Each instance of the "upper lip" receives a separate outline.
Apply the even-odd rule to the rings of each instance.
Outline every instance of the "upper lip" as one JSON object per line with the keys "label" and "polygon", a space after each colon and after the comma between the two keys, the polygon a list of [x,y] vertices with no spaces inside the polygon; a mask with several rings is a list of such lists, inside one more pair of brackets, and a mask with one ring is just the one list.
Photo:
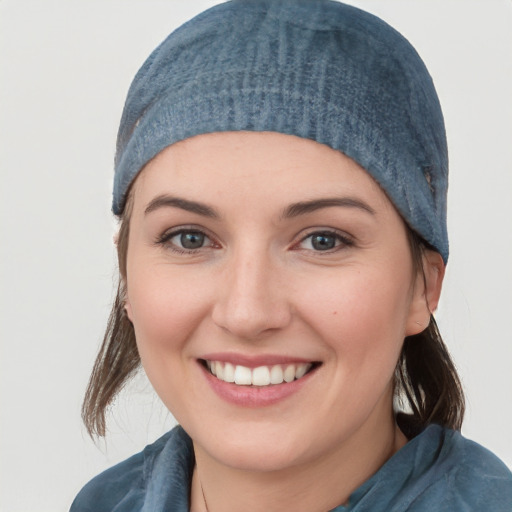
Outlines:
{"label": "upper lip", "polygon": [[256,368],[262,366],[270,366],[280,364],[290,364],[311,363],[316,362],[315,360],[298,357],[273,354],[264,354],[251,356],[243,354],[231,353],[210,353],[202,356],[200,359],[204,360],[225,362],[250,368]]}

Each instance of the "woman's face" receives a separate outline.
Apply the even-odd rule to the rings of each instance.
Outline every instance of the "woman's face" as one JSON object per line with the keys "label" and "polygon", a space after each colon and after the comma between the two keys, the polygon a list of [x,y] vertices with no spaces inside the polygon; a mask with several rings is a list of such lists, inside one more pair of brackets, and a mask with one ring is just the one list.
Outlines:
{"label": "woman's face", "polygon": [[238,468],[272,470],[316,461],[372,439],[392,423],[393,375],[404,337],[419,331],[417,313],[425,299],[417,290],[405,225],[386,196],[367,173],[348,157],[323,145],[296,137],[273,133],[230,132],[196,136],[165,149],[147,165],[135,182],[127,259],[127,312],[133,323],[142,363],[150,380],[162,400],[193,439],[197,448],[219,463]]}

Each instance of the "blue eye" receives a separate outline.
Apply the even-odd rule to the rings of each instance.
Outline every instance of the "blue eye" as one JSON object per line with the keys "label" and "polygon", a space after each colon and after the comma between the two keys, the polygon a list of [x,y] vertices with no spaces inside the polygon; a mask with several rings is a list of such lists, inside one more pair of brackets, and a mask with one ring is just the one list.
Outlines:
{"label": "blue eye", "polygon": [[327,234],[315,234],[311,236],[311,244],[314,249],[319,251],[330,250],[336,246],[336,239],[334,236]]}
{"label": "blue eye", "polygon": [[193,252],[200,249],[214,245],[210,238],[206,234],[199,230],[195,229],[182,229],[184,228],[164,233],[157,241],[157,243],[175,252],[182,253]]}
{"label": "blue eye", "polygon": [[332,251],[340,247],[353,245],[353,242],[348,238],[334,232],[315,232],[310,234],[301,241],[300,246],[303,249],[322,252]]}
{"label": "blue eye", "polygon": [[187,232],[183,232],[172,237],[171,241],[182,248],[186,249],[191,250],[197,249],[203,247],[204,243],[207,238],[203,233],[196,231],[189,231]]}

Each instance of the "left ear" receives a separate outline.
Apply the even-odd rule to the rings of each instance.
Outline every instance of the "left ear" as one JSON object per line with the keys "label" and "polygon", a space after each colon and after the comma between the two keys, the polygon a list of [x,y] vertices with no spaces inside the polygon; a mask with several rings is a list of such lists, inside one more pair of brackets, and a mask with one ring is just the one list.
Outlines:
{"label": "left ear", "polygon": [[422,256],[422,267],[416,277],[410,309],[406,327],[406,336],[417,334],[425,330],[429,324],[431,315],[437,308],[445,272],[445,265],[441,256],[438,252],[426,249]]}

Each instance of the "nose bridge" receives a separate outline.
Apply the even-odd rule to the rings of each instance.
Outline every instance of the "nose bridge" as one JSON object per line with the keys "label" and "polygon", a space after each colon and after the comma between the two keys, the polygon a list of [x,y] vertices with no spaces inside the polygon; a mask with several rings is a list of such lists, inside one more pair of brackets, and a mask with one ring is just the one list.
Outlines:
{"label": "nose bridge", "polygon": [[214,307],[213,318],[218,325],[238,337],[249,339],[256,338],[266,332],[284,327],[289,322],[290,310],[287,298],[281,285],[280,272],[279,267],[272,257],[267,249],[261,247],[257,248],[248,244],[244,247],[240,247],[234,252],[225,269],[224,278],[220,284],[223,288]]}

